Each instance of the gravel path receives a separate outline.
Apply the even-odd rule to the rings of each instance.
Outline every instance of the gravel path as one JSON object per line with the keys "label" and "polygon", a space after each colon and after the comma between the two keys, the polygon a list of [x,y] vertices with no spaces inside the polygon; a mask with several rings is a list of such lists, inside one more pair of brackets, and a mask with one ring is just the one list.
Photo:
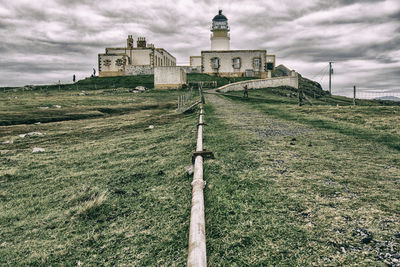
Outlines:
{"label": "gravel path", "polygon": [[302,127],[292,123],[283,122],[271,117],[267,114],[253,109],[249,109],[246,105],[231,101],[215,94],[207,94],[206,96],[208,103],[212,103],[218,116],[233,126],[239,128],[247,130],[256,134],[260,137],[281,136],[294,136],[307,133],[311,130],[308,128]]}

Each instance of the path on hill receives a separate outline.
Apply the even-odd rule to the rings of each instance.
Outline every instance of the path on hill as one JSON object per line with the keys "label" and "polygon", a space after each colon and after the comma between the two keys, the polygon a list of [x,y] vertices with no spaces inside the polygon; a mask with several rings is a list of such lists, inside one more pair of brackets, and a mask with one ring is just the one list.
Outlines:
{"label": "path on hill", "polygon": [[232,101],[216,94],[212,93],[210,94],[206,94],[207,103],[211,103],[214,107],[218,116],[232,126],[255,133],[260,137],[277,136],[294,136],[308,132],[310,129],[288,122],[283,122],[274,118],[263,112],[250,108],[244,104]]}

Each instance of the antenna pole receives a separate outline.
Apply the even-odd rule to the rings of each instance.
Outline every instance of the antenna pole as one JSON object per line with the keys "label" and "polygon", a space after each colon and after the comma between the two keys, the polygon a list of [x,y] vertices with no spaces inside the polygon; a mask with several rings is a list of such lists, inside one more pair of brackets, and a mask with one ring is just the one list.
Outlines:
{"label": "antenna pole", "polygon": [[329,62],[329,91],[331,95],[332,93],[331,83],[332,75],[332,71],[333,73],[332,67],[332,63],[334,62]]}

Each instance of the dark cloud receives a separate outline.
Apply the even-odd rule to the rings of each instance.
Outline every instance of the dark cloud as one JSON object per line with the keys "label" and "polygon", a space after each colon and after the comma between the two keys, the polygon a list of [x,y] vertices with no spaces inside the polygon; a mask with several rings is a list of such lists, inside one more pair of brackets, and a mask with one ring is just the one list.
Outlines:
{"label": "dark cloud", "polygon": [[[166,49],[176,57],[179,63],[188,64],[190,55],[200,55],[200,51],[210,48],[210,23],[219,8],[223,9],[224,14],[228,17],[231,29],[231,48],[236,49],[266,49],[270,53],[276,54],[278,64],[283,63],[307,76],[312,77],[331,60],[336,61],[337,69],[334,85],[338,87],[348,87],[358,80],[364,87],[385,88],[399,87],[400,76],[397,70],[400,69],[400,3],[396,0],[369,0],[361,1],[339,0],[314,0],[308,1],[298,0],[264,1],[251,0],[237,1],[178,1],[166,0],[161,5],[159,1],[131,1],[115,0],[105,1],[83,0],[37,0],[28,2],[21,0],[8,1],[0,0],[0,86],[9,85],[18,85],[69,80],[72,73],[84,78],[97,64],[97,54],[104,52],[105,47],[123,46],[127,35],[132,34],[136,38],[144,35],[149,42]],[[327,83],[321,77],[323,84]]]}

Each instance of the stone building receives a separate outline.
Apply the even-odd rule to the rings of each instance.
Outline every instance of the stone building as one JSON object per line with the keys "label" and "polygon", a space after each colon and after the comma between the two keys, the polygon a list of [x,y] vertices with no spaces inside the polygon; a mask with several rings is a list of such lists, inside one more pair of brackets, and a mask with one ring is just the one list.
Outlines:
{"label": "stone building", "polygon": [[266,50],[230,50],[230,40],[228,20],[222,13],[222,10],[219,10],[219,14],[214,17],[212,21],[211,32],[211,49],[207,50],[201,51],[201,56],[194,56],[190,57],[190,66],[192,69],[201,67],[201,72],[212,75],[236,77],[258,77],[265,78],[270,77],[271,73],[270,73],[275,67],[275,55],[268,55]]}
{"label": "stone building", "polygon": [[127,39],[127,46],[120,48],[106,48],[104,54],[98,54],[98,61],[99,77],[131,75],[152,74],[154,73],[154,67],[163,66],[176,66],[176,58],[164,49],[162,48],[155,48],[153,44],[147,44],[145,38],[141,37],[137,38],[137,46],[134,48],[134,41],[132,35],[129,35]]}

